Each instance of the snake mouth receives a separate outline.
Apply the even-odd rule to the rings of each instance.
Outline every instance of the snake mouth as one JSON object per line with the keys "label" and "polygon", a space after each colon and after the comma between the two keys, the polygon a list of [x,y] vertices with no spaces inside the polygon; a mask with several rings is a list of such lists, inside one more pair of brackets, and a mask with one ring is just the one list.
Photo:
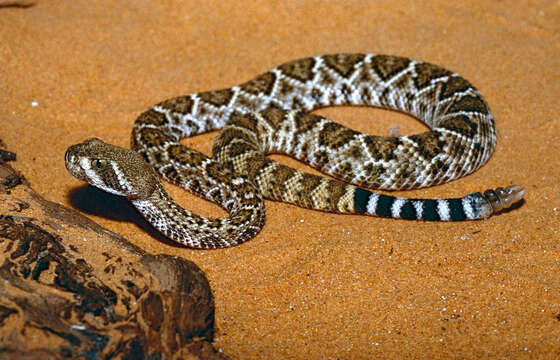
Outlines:
{"label": "snake mouth", "polygon": [[68,171],[71,172],[71,168],[73,167],[73,157],[70,153],[70,148],[66,151],[65,156],[65,165]]}
{"label": "snake mouth", "polygon": [[84,177],[84,170],[81,165],[79,161],[79,157],[75,153],[75,145],[70,147],[69,147],[65,154],[65,165],[68,172],[73,176],[79,179],[88,181]]}
{"label": "snake mouth", "polygon": [[77,164],[75,155],[71,154],[72,148],[71,146],[66,152],[65,155],[65,164],[68,171],[72,172],[76,166]]}
{"label": "snake mouth", "polygon": [[70,155],[68,149],[65,153],[65,162],[67,169],[68,167]]}

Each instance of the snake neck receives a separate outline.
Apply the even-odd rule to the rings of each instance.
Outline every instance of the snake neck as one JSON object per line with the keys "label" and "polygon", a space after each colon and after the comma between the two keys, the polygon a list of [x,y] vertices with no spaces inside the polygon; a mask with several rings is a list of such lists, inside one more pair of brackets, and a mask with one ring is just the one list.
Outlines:
{"label": "snake neck", "polygon": [[264,223],[264,207],[245,206],[241,205],[234,207],[230,210],[230,218],[208,218],[193,213],[183,208],[170,197],[161,184],[159,184],[149,198],[132,200],[131,202],[153,227],[171,239],[189,247],[205,249],[226,247],[239,244],[255,236],[260,230]]}

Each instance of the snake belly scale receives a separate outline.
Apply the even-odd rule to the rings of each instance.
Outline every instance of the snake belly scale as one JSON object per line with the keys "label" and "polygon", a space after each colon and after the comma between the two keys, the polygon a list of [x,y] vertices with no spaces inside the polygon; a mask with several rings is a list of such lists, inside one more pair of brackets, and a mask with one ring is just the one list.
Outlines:
{"label": "snake belly scale", "polygon": [[[169,238],[189,247],[200,248],[217,248],[235,245],[254,237],[264,225],[264,198],[328,212],[370,215],[393,218],[434,221],[455,221],[484,219],[522,199],[525,189],[516,185],[450,199],[411,199],[372,192],[366,188],[392,190],[426,187],[450,181],[473,172],[487,161],[496,147],[497,137],[494,119],[487,104],[477,89],[457,74],[429,63],[402,57],[370,54],[334,54],[301,59],[283,64],[243,84],[220,90],[196,93],[163,101],[140,115],[132,128],[132,151],[111,145],[94,138],[70,147],[66,153],[66,167],[72,175],[106,191],[127,197],[150,223]],[[359,133],[318,115],[308,113],[317,108],[337,105],[371,106],[397,110],[410,114],[425,123],[431,130],[416,135],[395,137],[376,136]],[[222,206],[231,215],[226,218],[208,218],[197,215],[181,207],[167,195],[157,175]],[[182,138],[218,129],[222,130],[216,140],[211,158],[178,142]],[[342,181],[317,176],[287,167],[266,157],[270,153],[286,154]]]}

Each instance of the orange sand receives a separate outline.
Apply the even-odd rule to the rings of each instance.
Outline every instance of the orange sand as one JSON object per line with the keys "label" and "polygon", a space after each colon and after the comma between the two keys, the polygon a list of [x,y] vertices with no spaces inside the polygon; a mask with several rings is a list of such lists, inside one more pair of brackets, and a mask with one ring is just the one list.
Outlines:
{"label": "orange sand", "polygon": [[[363,1],[182,1],[84,2],[40,1],[32,8],[0,8],[0,90],[3,98],[0,108],[0,137],[18,157],[15,165],[45,198],[84,210],[101,225],[118,232],[149,252],[174,254],[194,261],[207,273],[216,297],[216,346],[237,359],[384,358],[560,358],[560,204],[559,185],[560,4],[556,1],[508,2],[453,2],[437,0],[427,2]],[[436,63],[461,73],[481,90],[494,112],[500,132],[499,147],[489,163],[473,175],[446,185],[402,194],[424,197],[456,196],[497,186],[519,184],[527,186],[526,202],[520,208],[485,221],[439,224],[326,214],[267,201],[267,221],[263,231],[251,241],[231,249],[208,251],[187,250],[152,236],[123,202],[106,196],[101,204],[84,204],[100,195],[66,173],[63,158],[67,146],[93,136],[128,147],[131,125],[139,113],[160,100],[183,94],[235,85],[285,61],[310,55],[335,52],[375,52],[414,57]],[[358,130],[386,135],[394,124],[404,135],[422,130],[424,126],[402,114],[372,109],[340,108],[320,111]],[[191,210],[220,217],[224,211],[169,185],[172,195]],[[185,141],[208,154],[215,133]],[[282,158],[287,163],[303,169],[301,164]]]}

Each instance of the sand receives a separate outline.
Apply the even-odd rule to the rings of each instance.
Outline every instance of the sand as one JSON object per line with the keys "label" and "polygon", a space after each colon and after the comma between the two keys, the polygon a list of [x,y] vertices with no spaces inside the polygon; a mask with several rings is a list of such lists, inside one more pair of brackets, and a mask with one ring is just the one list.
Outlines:
{"label": "sand", "polygon": [[[148,1],[116,2],[101,0],[92,2],[38,1],[30,8],[0,7],[0,92],[0,137],[18,157],[14,165],[46,199],[76,208],[104,226],[119,233],[149,252],[173,254],[193,261],[206,271],[216,298],[216,346],[235,359],[382,358],[560,358],[560,209],[559,180],[560,8],[558,1],[496,2],[403,1],[231,1]],[[481,90],[496,117],[500,135],[498,147],[488,164],[474,174],[450,184],[397,194],[420,197],[456,196],[493,187],[520,184],[527,188],[526,201],[520,207],[485,221],[457,223],[426,223],[321,213],[267,201],[267,222],[260,235],[244,244],[230,249],[207,251],[184,249],[154,235],[124,201],[103,195],[68,175],[63,163],[66,147],[94,136],[118,145],[129,146],[131,125],[142,111],[167,97],[236,85],[282,62],[311,55],[337,52],[373,52],[413,57],[440,64],[463,75]],[[386,135],[394,125],[402,135],[423,131],[421,123],[403,114],[383,110],[346,107],[318,111],[357,130]],[[224,216],[221,209],[170,185],[168,189],[181,204],[204,215]],[[209,154],[215,133],[184,141]],[[274,157],[303,170],[308,167],[285,157]]]}

